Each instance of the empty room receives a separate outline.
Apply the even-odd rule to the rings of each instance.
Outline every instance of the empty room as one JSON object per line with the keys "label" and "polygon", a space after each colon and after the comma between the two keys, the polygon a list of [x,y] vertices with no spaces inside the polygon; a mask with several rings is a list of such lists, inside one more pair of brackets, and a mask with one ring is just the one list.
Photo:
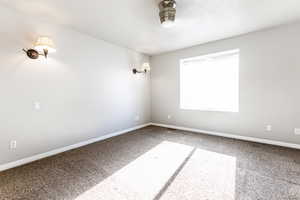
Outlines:
{"label": "empty room", "polygon": [[0,200],[300,200],[300,0],[293,0],[103,0],[0,0]]}

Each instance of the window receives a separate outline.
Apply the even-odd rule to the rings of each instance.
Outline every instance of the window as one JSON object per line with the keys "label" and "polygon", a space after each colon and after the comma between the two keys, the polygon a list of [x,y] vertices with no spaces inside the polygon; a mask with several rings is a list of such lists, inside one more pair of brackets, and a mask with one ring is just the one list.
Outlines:
{"label": "window", "polygon": [[238,112],[239,110],[239,50],[233,50],[229,51],[191,58],[180,60],[180,108],[185,109],[209,111]]}

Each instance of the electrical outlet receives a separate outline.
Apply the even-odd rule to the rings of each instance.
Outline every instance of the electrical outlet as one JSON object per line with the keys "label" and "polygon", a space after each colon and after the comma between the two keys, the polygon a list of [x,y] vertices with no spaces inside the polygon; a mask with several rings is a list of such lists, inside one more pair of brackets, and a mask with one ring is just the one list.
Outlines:
{"label": "electrical outlet", "polygon": [[34,102],[34,109],[36,110],[40,110],[41,108],[40,102]]}
{"label": "electrical outlet", "polygon": [[16,149],[17,147],[17,141],[13,140],[11,141],[10,142],[10,149]]}
{"label": "electrical outlet", "polygon": [[300,128],[295,128],[295,132],[294,130],[295,135],[300,135]]}
{"label": "electrical outlet", "polygon": [[170,119],[173,117],[170,115],[168,115],[167,118]]}
{"label": "electrical outlet", "polygon": [[268,132],[272,131],[272,126],[271,125],[267,125],[266,127],[266,131],[268,131]]}
{"label": "electrical outlet", "polygon": [[139,121],[140,119],[139,115],[135,116],[135,121]]}

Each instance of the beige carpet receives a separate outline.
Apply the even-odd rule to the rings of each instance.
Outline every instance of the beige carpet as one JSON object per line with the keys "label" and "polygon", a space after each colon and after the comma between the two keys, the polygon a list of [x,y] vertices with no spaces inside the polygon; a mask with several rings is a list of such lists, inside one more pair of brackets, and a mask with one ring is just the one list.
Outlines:
{"label": "beige carpet", "polygon": [[293,200],[300,199],[300,151],[296,150],[217,137],[151,126],[128,134],[93,144],[48,158],[17,168],[0,173],[0,199],[19,199],[83,200],[150,200],[154,199],[171,200],[183,200],[187,199],[204,200]]}

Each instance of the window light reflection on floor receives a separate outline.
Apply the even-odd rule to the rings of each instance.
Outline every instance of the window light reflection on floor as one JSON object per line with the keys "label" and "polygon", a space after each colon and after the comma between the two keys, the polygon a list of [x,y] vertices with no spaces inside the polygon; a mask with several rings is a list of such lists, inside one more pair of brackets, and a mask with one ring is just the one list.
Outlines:
{"label": "window light reflection on floor", "polygon": [[[226,199],[234,200],[235,184],[235,165],[236,161],[234,157],[229,156],[199,149],[194,152],[194,147],[167,141],[164,141],[156,146],[104,180],[76,198],[76,200],[90,200],[94,199],[101,200],[120,200],[124,199],[128,200],[132,199],[147,200],[155,199],[160,192],[163,192],[159,199],[183,199],[180,195],[187,195],[191,196],[196,195],[206,197],[206,194],[209,194],[209,199],[222,199],[221,196],[227,197]],[[167,184],[177,171],[181,169],[175,179],[168,186]],[[165,188],[165,192],[161,190]]]}

